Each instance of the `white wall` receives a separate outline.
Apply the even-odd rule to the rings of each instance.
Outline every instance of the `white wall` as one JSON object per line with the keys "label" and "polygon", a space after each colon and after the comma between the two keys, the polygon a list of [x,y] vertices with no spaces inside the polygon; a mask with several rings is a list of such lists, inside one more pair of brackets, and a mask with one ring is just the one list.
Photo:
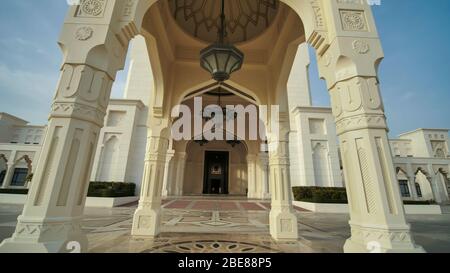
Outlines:
{"label": "white wall", "polygon": [[448,143],[448,130],[444,129],[418,129],[418,130],[400,135],[399,138],[405,140],[410,140],[412,145],[412,155],[415,157],[422,157],[426,158],[428,157],[432,158],[436,156],[435,151],[435,143],[441,143],[443,146],[445,155],[448,159],[449,155],[450,157]]}
{"label": "white wall", "polygon": [[0,143],[10,143],[13,137],[14,127],[17,126],[24,126],[28,124],[28,122],[12,115],[2,112],[0,112]]}
{"label": "white wall", "polygon": [[293,186],[313,186],[342,187],[343,185],[338,152],[338,139],[336,135],[336,129],[333,116],[330,108],[314,107],[297,107],[293,112],[296,129],[300,137],[295,140],[297,149],[289,152],[298,154],[299,160],[297,165],[291,164],[291,178]]}
{"label": "white wall", "polygon": [[[94,167],[91,176],[91,181],[110,182],[129,182],[137,184],[137,190],[140,189],[142,170],[136,169],[135,166],[143,166],[146,138],[146,126],[142,124],[146,120],[147,112],[145,107],[141,101],[131,100],[111,100],[107,110],[107,114],[105,120],[105,127],[101,130],[97,149],[94,161]],[[129,174],[134,172],[134,175]]]}
{"label": "white wall", "polygon": [[154,86],[153,75],[148,52],[146,43],[145,38],[139,35],[133,39],[131,43],[130,56],[130,65],[127,82],[124,94],[125,99],[139,100],[143,102],[146,106],[150,105],[152,95]]}

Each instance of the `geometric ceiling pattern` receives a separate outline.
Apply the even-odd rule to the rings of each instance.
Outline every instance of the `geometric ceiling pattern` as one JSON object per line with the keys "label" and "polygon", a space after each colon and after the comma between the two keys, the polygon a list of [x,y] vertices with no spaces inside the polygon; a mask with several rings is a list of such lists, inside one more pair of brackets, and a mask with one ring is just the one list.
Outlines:
{"label": "geometric ceiling pattern", "polygon": [[[279,0],[225,0],[226,32],[226,42],[233,43],[238,43],[246,41],[256,37],[263,33],[271,24],[274,20],[279,10]],[[169,0],[169,7],[172,14],[177,23],[184,31],[193,36],[208,43],[217,42],[220,25],[221,1],[217,0]]]}

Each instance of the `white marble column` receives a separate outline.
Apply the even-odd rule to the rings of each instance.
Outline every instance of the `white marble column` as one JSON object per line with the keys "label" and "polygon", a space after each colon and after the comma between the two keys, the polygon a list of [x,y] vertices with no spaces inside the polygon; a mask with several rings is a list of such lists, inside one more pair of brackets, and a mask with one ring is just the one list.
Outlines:
{"label": "white marble column", "polygon": [[266,153],[260,153],[258,157],[258,163],[257,168],[258,166],[258,179],[257,183],[260,185],[258,194],[258,198],[261,199],[270,199],[271,195],[270,193],[269,180],[269,163],[268,154]]}
{"label": "white marble column", "polygon": [[408,163],[407,166],[407,170],[406,170],[410,188],[411,192],[411,199],[412,197],[414,201],[415,200],[419,199],[416,187],[416,176],[410,163]]}
{"label": "white marble column", "polygon": [[256,174],[256,156],[252,154],[251,154],[247,156],[247,175],[248,189],[248,193],[247,197],[250,199],[257,199],[258,197],[257,187]]}
{"label": "white marble column", "polygon": [[0,252],[70,252],[69,243],[76,246],[79,251],[84,252],[88,249],[87,238],[82,230],[81,225],[92,165],[100,131],[104,124],[104,119],[110,96],[111,88],[118,70],[123,68],[128,40],[119,40],[120,36],[114,32],[111,21],[119,2],[110,2],[107,10],[103,4],[97,7],[102,13],[101,19],[93,15],[90,19],[83,18],[83,13],[89,9],[80,9],[76,6],[70,6],[59,41],[64,57],[57,89],[54,96],[44,142],[25,206],[12,237],[1,244]]}
{"label": "white marble column", "polygon": [[448,200],[448,197],[444,188],[443,189],[444,186],[441,180],[439,172],[435,172],[433,167],[430,163],[427,166],[427,171],[430,176],[431,176],[429,180],[430,181],[434,196],[435,196],[435,201],[440,204],[443,203]]}
{"label": "white marble column", "polygon": [[399,190],[397,178],[393,165],[391,152],[387,136],[387,125],[381,98],[376,77],[356,77],[337,82],[330,90],[334,115],[336,119],[341,146],[351,218],[350,222],[352,237],[347,240],[344,248],[346,252],[369,252],[374,244],[378,252],[420,252],[424,250],[415,245],[410,233],[410,227],[407,223]]}
{"label": "white marble column", "polygon": [[52,106],[52,110],[44,143],[42,149],[42,154],[38,163],[26,204],[23,213],[18,219],[18,223],[13,237],[2,244],[0,251],[53,252],[67,251],[66,246],[67,242],[73,241],[80,245],[80,251],[87,251],[87,239],[81,228],[81,221],[90,177],[92,161],[108,103],[113,77],[102,70],[83,64],[65,64],[56,96]]}
{"label": "white marble column", "polygon": [[175,169],[173,170],[174,174],[174,195],[177,196],[182,196],[183,194],[184,179],[186,162],[187,158],[187,154],[183,152],[180,152],[176,154],[176,161],[174,165]]}
{"label": "white marble column", "polygon": [[279,132],[270,132],[269,143],[269,155],[270,177],[271,199],[272,197],[270,217],[270,232],[273,239],[280,241],[287,241],[291,240],[296,241],[298,238],[298,234],[297,217],[293,208],[292,199],[292,191],[290,177],[289,148],[289,119],[287,114],[280,114],[280,118],[279,122],[280,130]]}
{"label": "white marble column", "polygon": [[[351,237],[345,242],[344,252],[424,252],[423,248],[416,245],[411,235],[410,226],[406,220],[391,151],[387,134],[388,128],[379,86],[378,71],[379,65],[384,55],[370,7],[365,1],[340,2],[334,1],[322,1],[324,8],[336,15],[328,25],[333,34],[324,51],[317,51],[319,73],[326,81],[331,99],[332,110],[335,120],[340,143],[347,193],[349,202]],[[357,26],[353,23],[352,18],[364,18]]]}
{"label": "white marble column", "polygon": [[160,135],[160,130],[151,129],[149,132],[145,162],[142,186],[139,204],[134,216],[131,235],[136,236],[146,236],[153,237],[158,235],[160,231],[161,217],[161,210],[162,192],[164,171],[166,163],[166,155],[169,141],[168,137]]}
{"label": "white marble column", "polygon": [[171,150],[167,152],[164,173],[163,184],[162,197],[166,197],[170,195],[172,195],[172,186],[173,174],[172,175],[174,163],[175,164],[177,164],[173,161],[175,161],[174,157],[175,151]]}

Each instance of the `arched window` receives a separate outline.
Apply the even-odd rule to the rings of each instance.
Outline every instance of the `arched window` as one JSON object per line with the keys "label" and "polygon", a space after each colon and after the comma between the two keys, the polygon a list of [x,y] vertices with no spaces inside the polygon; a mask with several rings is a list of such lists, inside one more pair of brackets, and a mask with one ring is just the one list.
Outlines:
{"label": "arched window", "polygon": [[326,146],[322,143],[318,143],[314,146],[313,151],[313,159],[314,173],[316,182],[316,186],[321,187],[326,187],[331,185],[330,177],[330,173],[328,161],[328,150]]}
{"label": "arched window", "polygon": [[438,148],[436,151],[436,157],[439,158],[445,158],[445,154],[442,148]]}
{"label": "arched window", "polygon": [[415,185],[416,190],[417,194],[418,197],[421,198],[423,197],[421,188],[419,183],[416,182]]}
{"label": "arched window", "polygon": [[21,187],[25,186],[27,177],[29,172],[28,169],[29,168],[15,168],[11,183],[11,186]]}
{"label": "arched window", "polygon": [[406,197],[406,198],[410,197],[410,193],[408,185],[408,181],[406,180],[400,180],[399,182],[400,190],[402,197]]}

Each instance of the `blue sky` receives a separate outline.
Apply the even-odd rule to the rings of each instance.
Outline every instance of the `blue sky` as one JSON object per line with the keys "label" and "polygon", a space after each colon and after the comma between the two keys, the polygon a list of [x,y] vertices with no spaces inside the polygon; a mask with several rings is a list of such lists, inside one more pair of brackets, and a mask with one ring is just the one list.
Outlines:
{"label": "blue sky", "polygon": [[[380,69],[381,88],[392,136],[421,127],[436,128],[450,128],[450,52],[448,48],[450,41],[450,0],[382,0],[382,5],[373,7],[375,17],[385,53],[385,58]],[[35,124],[45,124],[58,78],[61,55],[56,43],[67,8],[66,0],[16,0],[3,2],[0,15],[0,112],[7,112],[23,118]],[[311,82],[314,103],[323,106],[329,105],[329,98],[324,83],[318,79],[316,66],[314,62],[311,68]],[[126,72],[120,72],[113,90],[113,97],[120,97],[125,84]]]}

